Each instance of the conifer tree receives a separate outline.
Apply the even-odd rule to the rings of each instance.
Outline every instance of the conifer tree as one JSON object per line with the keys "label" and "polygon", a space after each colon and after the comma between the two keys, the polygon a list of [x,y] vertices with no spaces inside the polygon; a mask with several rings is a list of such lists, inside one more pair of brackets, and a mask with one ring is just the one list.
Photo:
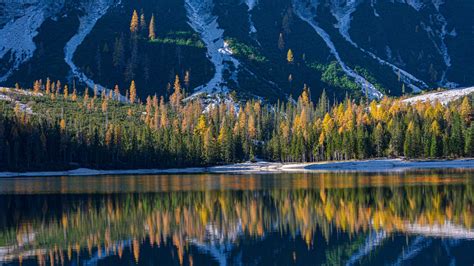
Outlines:
{"label": "conifer tree", "polygon": [[294,57],[293,53],[291,49],[289,49],[287,53],[287,61],[289,64],[293,64],[294,62]]}
{"label": "conifer tree", "polygon": [[132,79],[131,84],[129,90],[129,99],[132,104],[135,103],[137,95],[136,87],[134,79],[133,81]]}
{"label": "conifer tree", "polygon": [[283,51],[285,48],[285,43],[283,35],[283,33],[280,33],[279,36],[278,43],[278,47],[280,51]]}
{"label": "conifer tree", "polygon": [[151,41],[155,40],[156,36],[155,25],[155,18],[153,13],[152,15],[149,26],[149,36],[148,36]]}
{"label": "conifer tree", "polygon": [[69,95],[68,85],[66,85],[64,86],[63,95],[65,100],[67,100]]}
{"label": "conifer tree", "polygon": [[140,32],[142,32],[142,33],[146,31],[146,20],[145,15],[143,9],[142,9],[140,13],[141,13],[140,16]]}
{"label": "conifer tree", "polygon": [[174,92],[170,97],[170,101],[172,106],[177,110],[180,105],[183,98],[181,87],[180,80],[178,75],[176,75],[174,85]]}
{"label": "conifer tree", "polygon": [[134,10],[132,16],[132,18],[130,24],[130,31],[132,34],[136,34],[139,28],[139,19],[138,14],[136,10]]}
{"label": "conifer tree", "polygon": [[47,78],[46,81],[46,85],[45,90],[46,94],[49,94],[51,91],[51,82],[49,78]]}

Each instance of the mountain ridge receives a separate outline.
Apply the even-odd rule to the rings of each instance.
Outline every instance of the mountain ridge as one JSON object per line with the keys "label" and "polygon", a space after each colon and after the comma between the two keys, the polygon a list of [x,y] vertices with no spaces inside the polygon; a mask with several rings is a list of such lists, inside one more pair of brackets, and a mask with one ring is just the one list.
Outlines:
{"label": "mountain ridge", "polygon": [[[471,49],[474,32],[474,25],[466,19],[469,10],[474,11],[474,4],[464,1],[455,3],[440,1],[372,1],[286,0],[272,1],[208,0],[204,1],[186,0],[180,1],[148,0],[137,3],[129,1],[105,0],[62,1],[30,0],[26,1],[0,1],[0,36],[7,36],[0,41],[0,84],[12,86],[18,81],[22,87],[29,87],[35,80],[49,78],[86,84],[90,87],[111,88],[118,84],[120,88],[127,88],[133,78],[146,94],[170,95],[169,88],[177,74],[185,84],[187,92],[224,93],[235,91],[242,97],[262,97],[272,101],[299,94],[306,83],[318,96],[324,88],[338,99],[348,93],[363,98],[367,87],[369,97],[378,98],[383,94],[396,95],[439,87],[451,88],[472,85],[473,58]],[[156,15],[157,39],[151,42],[144,33],[134,42],[128,30],[133,9],[143,15],[147,25],[152,14]],[[122,58],[116,62],[117,45],[122,46]],[[294,63],[285,60],[290,49],[294,55]]]}

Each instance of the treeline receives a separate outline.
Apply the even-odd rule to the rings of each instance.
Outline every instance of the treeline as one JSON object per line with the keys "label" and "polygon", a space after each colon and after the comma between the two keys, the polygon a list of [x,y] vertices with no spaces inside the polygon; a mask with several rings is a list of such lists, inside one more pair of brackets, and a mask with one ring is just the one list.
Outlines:
{"label": "treeline", "polygon": [[180,81],[177,77],[174,87],[174,92],[167,101],[162,97],[148,97],[145,103],[136,102],[136,89],[133,82],[128,94],[131,103],[118,102],[119,88],[107,93],[86,90],[82,96],[59,85],[36,85],[33,95],[11,94],[17,98],[16,104],[0,100],[0,168],[11,170],[63,169],[81,167],[88,167],[100,169],[157,168],[203,166],[239,162],[257,159],[286,162],[308,162],[324,160],[340,160],[385,157],[432,158],[453,158],[474,156],[474,123],[471,122],[473,99],[468,97],[446,106],[436,103],[405,104],[396,99],[386,98],[379,102],[374,101],[369,104],[363,100],[359,103],[349,98],[339,103],[330,103],[324,92],[317,104],[311,102],[309,89],[305,88],[299,99],[273,105],[263,104],[257,100],[250,100],[238,106],[229,101],[204,105],[202,99],[184,100]]}

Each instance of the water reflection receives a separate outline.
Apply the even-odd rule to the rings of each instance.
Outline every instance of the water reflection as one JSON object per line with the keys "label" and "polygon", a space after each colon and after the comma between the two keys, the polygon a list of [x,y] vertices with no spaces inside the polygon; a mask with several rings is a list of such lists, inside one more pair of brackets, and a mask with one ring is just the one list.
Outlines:
{"label": "water reflection", "polygon": [[59,265],[162,264],[171,265],[252,264],[337,264],[375,264],[431,261],[440,264],[454,263],[472,265],[474,259],[468,251],[474,249],[474,182],[473,172],[429,173],[424,172],[398,175],[310,174],[240,176],[221,175],[89,177],[62,178],[40,179],[0,179],[0,262],[7,264]]}

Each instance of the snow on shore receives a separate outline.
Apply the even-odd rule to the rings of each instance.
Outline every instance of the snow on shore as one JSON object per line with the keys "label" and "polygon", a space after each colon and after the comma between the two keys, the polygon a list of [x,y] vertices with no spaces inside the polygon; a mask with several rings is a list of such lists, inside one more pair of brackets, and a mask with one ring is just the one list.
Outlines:
{"label": "snow on shore", "polygon": [[66,171],[34,172],[26,172],[22,173],[16,172],[0,172],[0,178],[11,177],[40,177],[63,176],[88,176],[111,175],[142,175],[165,174],[196,174],[205,173],[228,174],[254,174],[277,173],[300,173],[304,172],[308,173],[315,172],[399,172],[411,170],[430,169],[474,169],[474,159],[446,160],[420,161],[407,161],[400,159],[386,159],[382,160],[350,161],[292,164],[287,164],[266,162],[250,163],[244,163],[220,166],[191,168],[161,169],[110,170],[97,170],[82,168],[74,170]]}
{"label": "snow on shore", "polygon": [[424,102],[428,101],[432,102],[432,103],[437,101],[441,103],[442,104],[447,104],[452,101],[459,99],[470,94],[474,93],[474,87],[467,87],[469,88],[455,89],[440,92],[436,92],[428,93],[421,95],[409,98],[402,101],[404,103],[412,104],[418,102]]}
{"label": "snow on shore", "polygon": [[334,56],[344,72],[350,77],[354,79],[357,84],[362,87],[364,91],[366,91],[371,98],[375,98],[379,99],[383,97],[382,93],[376,89],[376,87],[360,75],[346,65],[341,58],[337,50],[328,33],[323,29],[319,26],[315,19],[316,17],[316,12],[318,5],[318,1],[312,0],[293,0],[293,5],[296,15],[301,19],[309,24],[324,41],[332,54]]}
{"label": "snow on shore", "polygon": [[350,161],[319,163],[308,165],[303,168],[308,171],[321,171],[325,172],[340,171],[369,172],[399,172],[411,170],[448,169],[474,169],[474,159],[444,160],[420,161],[408,161],[400,159],[381,159],[379,160]]}

